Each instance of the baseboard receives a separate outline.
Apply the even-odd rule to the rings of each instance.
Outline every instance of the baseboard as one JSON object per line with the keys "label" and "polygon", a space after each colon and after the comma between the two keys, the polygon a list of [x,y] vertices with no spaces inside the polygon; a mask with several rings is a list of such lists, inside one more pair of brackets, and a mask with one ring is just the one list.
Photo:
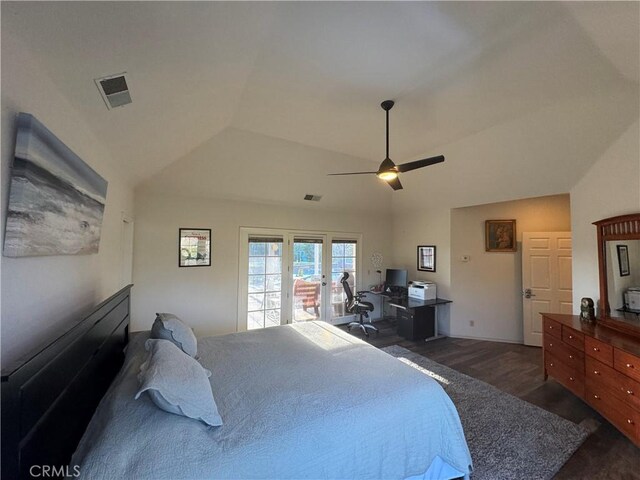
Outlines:
{"label": "baseboard", "polygon": [[495,338],[481,337],[474,336],[454,335],[449,335],[450,339],[451,338],[470,339],[475,340],[490,341],[504,343],[516,344],[523,345],[523,342],[519,341],[504,339]]}

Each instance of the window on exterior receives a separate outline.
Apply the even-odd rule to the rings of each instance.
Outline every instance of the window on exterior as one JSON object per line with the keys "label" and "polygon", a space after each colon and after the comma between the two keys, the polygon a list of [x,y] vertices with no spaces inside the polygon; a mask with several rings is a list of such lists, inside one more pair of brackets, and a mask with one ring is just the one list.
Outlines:
{"label": "window on exterior", "polygon": [[280,325],[282,316],[281,306],[282,300],[282,254],[283,242],[281,238],[249,237],[249,246],[248,290],[247,313],[247,330]]}
{"label": "window on exterior", "polygon": [[320,318],[320,311],[322,303],[322,288],[323,276],[322,267],[323,239],[301,238],[295,237],[293,245],[292,295],[293,301],[292,319],[294,323],[313,320]]}
{"label": "window on exterior", "polygon": [[332,242],[332,269],[331,273],[332,285],[331,304],[332,302],[332,317],[335,318],[347,315],[345,311],[345,303],[346,297],[340,279],[345,271],[349,273],[348,283],[355,294],[356,276],[356,256],[357,240],[344,240],[334,239]]}

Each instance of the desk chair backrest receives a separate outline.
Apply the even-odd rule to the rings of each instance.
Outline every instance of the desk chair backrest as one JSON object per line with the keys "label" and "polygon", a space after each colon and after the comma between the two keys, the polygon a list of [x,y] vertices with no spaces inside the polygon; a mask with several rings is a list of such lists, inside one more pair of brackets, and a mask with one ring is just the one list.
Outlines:
{"label": "desk chair backrest", "polygon": [[357,300],[354,296],[350,286],[347,280],[349,277],[349,272],[344,272],[342,278],[341,276],[340,282],[342,285],[346,296],[345,305],[346,310],[348,313],[352,313],[352,310],[355,305],[357,305]]}
{"label": "desk chair backrest", "polygon": [[365,292],[358,292],[354,295],[348,282],[349,274],[348,272],[344,272],[340,280],[346,296],[345,305],[346,313],[353,314],[359,316],[359,320],[355,320],[348,324],[347,328],[350,331],[352,327],[356,327],[362,330],[368,338],[369,335],[368,330],[374,330],[377,334],[378,330],[369,320],[367,324],[364,322],[363,317],[369,318],[369,313],[374,311],[374,307],[372,303],[366,301],[362,301],[362,296]]}

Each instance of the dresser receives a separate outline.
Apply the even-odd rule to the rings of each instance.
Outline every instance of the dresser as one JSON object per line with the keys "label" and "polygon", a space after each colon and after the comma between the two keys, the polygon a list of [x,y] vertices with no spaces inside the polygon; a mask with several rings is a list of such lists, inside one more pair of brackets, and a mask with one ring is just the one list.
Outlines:
{"label": "dresser", "polygon": [[594,408],[637,445],[640,446],[640,340],[602,326],[580,322],[579,316],[559,314],[542,314],[543,324],[543,356],[545,380],[550,376]]}

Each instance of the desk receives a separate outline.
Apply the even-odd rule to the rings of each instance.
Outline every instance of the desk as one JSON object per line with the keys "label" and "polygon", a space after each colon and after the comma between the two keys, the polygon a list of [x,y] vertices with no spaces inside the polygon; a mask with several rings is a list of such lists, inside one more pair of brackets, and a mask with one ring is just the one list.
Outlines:
{"label": "desk", "polygon": [[399,335],[409,340],[432,340],[438,338],[437,311],[438,306],[450,303],[453,301],[442,298],[438,298],[431,300],[422,300],[415,298],[405,296],[399,297],[395,297],[385,293],[378,293],[388,305],[395,308],[395,318],[397,322]]}

